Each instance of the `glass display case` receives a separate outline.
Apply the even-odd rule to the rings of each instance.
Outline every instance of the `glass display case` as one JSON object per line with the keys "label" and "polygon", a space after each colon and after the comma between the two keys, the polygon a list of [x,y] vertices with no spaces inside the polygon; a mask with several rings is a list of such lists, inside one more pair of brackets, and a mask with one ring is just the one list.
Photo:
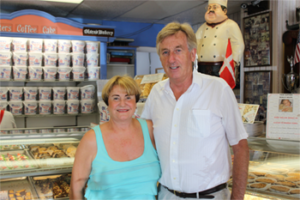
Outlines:
{"label": "glass display case", "polygon": [[[255,137],[248,137],[248,143],[250,151],[250,160],[249,165],[247,189],[245,197],[246,200],[255,199],[300,199],[300,193],[300,141],[292,140],[284,140],[270,139]],[[231,185],[231,179],[228,184]]]}
{"label": "glass display case", "polygon": [[29,128],[9,129],[1,130],[0,139],[0,189],[0,199],[21,199],[25,200],[36,199],[57,199],[68,198],[72,168],[77,147],[84,133],[91,129],[89,126],[75,126],[71,127],[51,127]]}
{"label": "glass display case", "polygon": [[[90,127],[84,126],[78,127],[55,127],[19,129],[25,132],[34,129],[34,133],[25,134],[21,133],[1,134],[0,155],[0,182],[1,190],[0,195],[10,195],[16,197],[19,195],[25,199],[41,198],[45,199],[64,198],[68,197],[71,173],[76,149],[83,135]],[[250,150],[250,159],[247,189],[245,197],[246,200],[259,199],[300,199],[300,142],[293,140],[279,140],[254,137],[249,137],[248,142]],[[229,180],[229,186],[231,186],[231,180]],[[52,130],[50,133],[45,130]]]}

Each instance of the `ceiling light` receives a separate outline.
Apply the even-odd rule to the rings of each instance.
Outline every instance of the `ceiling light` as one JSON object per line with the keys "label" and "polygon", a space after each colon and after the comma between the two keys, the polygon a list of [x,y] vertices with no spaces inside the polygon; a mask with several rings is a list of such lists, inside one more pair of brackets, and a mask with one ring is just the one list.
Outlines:
{"label": "ceiling light", "polygon": [[39,0],[42,1],[47,1],[54,2],[67,3],[78,4],[82,2],[84,0]]}

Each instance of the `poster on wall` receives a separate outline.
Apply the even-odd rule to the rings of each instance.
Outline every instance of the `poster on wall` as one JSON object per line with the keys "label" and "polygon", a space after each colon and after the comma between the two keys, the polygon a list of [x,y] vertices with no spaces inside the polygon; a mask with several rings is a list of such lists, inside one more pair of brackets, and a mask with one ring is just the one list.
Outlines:
{"label": "poster on wall", "polygon": [[276,139],[285,139],[300,140],[300,94],[268,94],[268,103],[267,122],[266,137]]}
{"label": "poster on wall", "polygon": [[272,58],[271,49],[272,34],[271,19],[271,12],[267,12],[244,18],[244,27],[243,31],[245,44],[244,59],[245,60],[244,65],[245,67],[258,66],[270,66]]}

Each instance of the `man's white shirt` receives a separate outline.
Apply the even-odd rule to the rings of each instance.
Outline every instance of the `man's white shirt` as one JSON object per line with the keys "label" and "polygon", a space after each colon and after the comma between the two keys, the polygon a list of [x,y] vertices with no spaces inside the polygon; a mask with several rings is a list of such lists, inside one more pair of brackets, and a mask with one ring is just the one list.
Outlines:
{"label": "man's white shirt", "polygon": [[193,71],[193,82],[186,92],[176,101],[173,93],[170,87],[169,79],[157,83],[153,88],[146,102],[144,110],[141,117],[153,121],[155,141],[161,165],[162,172],[162,176],[159,182],[163,185],[171,189],[188,193],[192,193],[208,189],[220,184],[227,182],[231,174],[231,165],[230,148],[228,144],[235,145],[242,139],[246,139],[248,136],[243,125],[236,99],[231,89],[223,79],[202,74]]}

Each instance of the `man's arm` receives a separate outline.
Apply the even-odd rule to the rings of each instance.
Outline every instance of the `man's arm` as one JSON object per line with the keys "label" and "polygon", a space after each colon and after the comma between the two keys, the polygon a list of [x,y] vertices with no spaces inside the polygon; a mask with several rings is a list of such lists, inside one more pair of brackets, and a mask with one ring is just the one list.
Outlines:
{"label": "man's arm", "polygon": [[246,139],[241,139],[238,144],[232,146],[233,151],[234,155],[233,170],[232,174],[233,182],[231,197],[231,200],[235,199],[238,200],[244,199],[244,195],[246,190],[248,171],[249,157],[249,151],[248,144]]}

